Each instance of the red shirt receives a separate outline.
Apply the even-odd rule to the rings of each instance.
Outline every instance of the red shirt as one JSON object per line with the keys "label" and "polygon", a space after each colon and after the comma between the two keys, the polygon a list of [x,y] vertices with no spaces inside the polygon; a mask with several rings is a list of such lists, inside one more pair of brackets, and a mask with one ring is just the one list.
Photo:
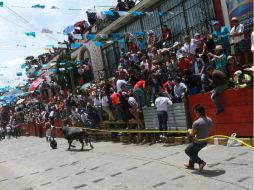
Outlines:
{"label": "red shirt", "polygon": [[145,89],[143,87],[145,86],[146,82],[143,80],[138,81],[135,85],[134,88],[135,89],[140,88],[141,89]]}
{"label": "red shirt", "polygon": [[165,92],[167,88],[167,92],[170,93],[172,92],[174,85],[175,84],[170,81],[168,81],[164,83],[162,88],[161,91],[161,92]]}
{"label": "red shirt", "polygon": [[183,59],[186,61],[178,61],[178,67],[180,72],[183,73],[184,70],[188,70],[189,68],[190,60],[187,58]]}
{"label": "red shirt", "polygon": [[110,96],[110,98],[111,100],[113,105],[117,105],[120,104],[120,100],[119,97],[120,99],[120,94],[115,92]]}

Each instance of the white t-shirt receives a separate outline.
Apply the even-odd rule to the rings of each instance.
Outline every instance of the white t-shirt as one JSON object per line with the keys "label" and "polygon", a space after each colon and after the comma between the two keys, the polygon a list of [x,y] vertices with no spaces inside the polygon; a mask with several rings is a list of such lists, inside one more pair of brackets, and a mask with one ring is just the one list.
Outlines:
{"label": "white t-shirt", "polygon": [[185,42],[184,47],[184,51],[187,53],[192,54],[196,54],[196,45],[193,39],[192,40],[190,44],[186,44]]}
{"label": "white t-shirt", "polygon": [[117,80],[116,84],[117,88],[117,92],[119,92],[121,90],[121,86],[124,84],[126,84],[128,83],[124,80],[121,79]]}
{"label": "white t-shirt", "polygon": [[156,104],[157,111],[167,111],[167,107],[168,105],[172,105],[172,101],[167,97],[158,97],[155,101],[155,106]]}
{"label": "white t-shirt", "polygon": [[134,97],[129,97],[128,102],[130,106],[134,107],[138,107],[138,104]]}
{"label": "white t-shirt", "polygon": [[109,101],[107,96],[103,96],[102,99],[102,107],[109,107]]}
{"label": "white t-shirt", "polygon": [[236,28],[235,26],[233,27],[232,28],[230,32],[230,34],[233,34],[234,32],[238,33],[242,33],[242,35],[234,37],[232,35],[230,38],[230,42],[231,44],[235,43],[239,43],[240,41],[244,40],[244,26],[243,24],[239,24]]}

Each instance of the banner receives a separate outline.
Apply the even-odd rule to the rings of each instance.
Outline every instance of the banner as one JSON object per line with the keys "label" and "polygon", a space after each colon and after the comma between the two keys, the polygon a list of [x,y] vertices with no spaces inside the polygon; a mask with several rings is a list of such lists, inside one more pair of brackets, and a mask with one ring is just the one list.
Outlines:
{"label": "banner", "polygon": [[251,25],[252,27],[253,23],[253,0],[226,0],[227,7],[228,11],[229,19],[230,21],[233,17],[237,17],[242,24],[244,24],[245,28],[245,31],[252,31]]}

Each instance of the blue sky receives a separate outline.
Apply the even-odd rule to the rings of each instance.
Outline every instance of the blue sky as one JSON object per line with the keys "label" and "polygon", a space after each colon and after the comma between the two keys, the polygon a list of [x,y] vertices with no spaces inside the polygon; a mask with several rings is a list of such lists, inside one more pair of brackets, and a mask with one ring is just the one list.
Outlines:
{"label": "blue sky", "polygon": [[[19,79],[16,75],[16,72],[23,71],[19,68],[24,62],[24,58],[31,55],[36,56],[45,52],[44,48],[48,45],[56,45],[58,41],[62,41],[67,37],[56,32],[62,32],[65,27],[78,21],[86,19],[86,15],[85,10],[90,9],[94,9],[94,6],[111,6],[116,4],[117,0],[39,0],[2,0],[7,7],[0,8],[0,82],[0,87],[3,87],[7,85],[16,85],[23,80],[24,76]],[[54,32],[52,35],[41,34],[40,31],[44,28],[49,29]],[[29,7],[37,4],[41,4],[45,5],[45,9],[33,9]],[[24,34],[26,32],[36,32],[36,38],[29,37]],[[65,10],[69,8],[75,8],[84,9],[81,11]],[[96,7],[96,11],[102,11],[108,9]],[[58,10],[49,8],[53,6],[60,8]],[[19,8],[24,7],[26,8]]]}

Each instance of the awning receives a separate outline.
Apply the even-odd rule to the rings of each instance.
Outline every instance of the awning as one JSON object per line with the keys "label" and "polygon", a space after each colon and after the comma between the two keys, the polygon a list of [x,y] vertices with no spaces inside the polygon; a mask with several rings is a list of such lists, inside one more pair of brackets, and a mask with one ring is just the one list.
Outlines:
{"label": "awning", "polygon": [[35,91],[36,89],[45,79],[40,78],[36,80],[30,85],[30,86],[28,91],[31,92],[31,91]]}
{"label": "awning", "polygon": [[25,100],[26,99],[19,99],[16,103],[16,105],[23,103]]}

